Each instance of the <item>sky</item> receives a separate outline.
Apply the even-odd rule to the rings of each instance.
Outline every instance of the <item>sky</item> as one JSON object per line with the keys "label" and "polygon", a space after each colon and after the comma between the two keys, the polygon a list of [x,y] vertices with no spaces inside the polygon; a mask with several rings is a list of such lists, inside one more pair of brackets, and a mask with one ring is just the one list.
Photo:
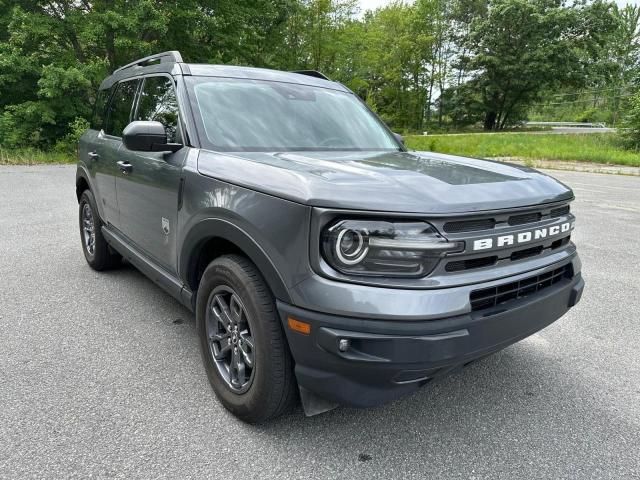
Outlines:
{"label": "sky", "polygon": [[[373,10],[377,8],[391,3],[391,0],[359,0],[359,3],[362,10]],[[640,0],[616,0],[617,4],[623,6],[629,4],[636,5],[640,5]]]}

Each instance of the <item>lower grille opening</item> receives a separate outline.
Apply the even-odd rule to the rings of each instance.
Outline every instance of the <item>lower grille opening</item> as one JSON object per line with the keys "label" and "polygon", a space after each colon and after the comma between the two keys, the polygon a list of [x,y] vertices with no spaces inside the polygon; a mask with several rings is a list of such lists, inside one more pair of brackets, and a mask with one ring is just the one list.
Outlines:
{"label": "lower grille opening", "polygon": [[470,295],[471,309],[475,311],[493,307],[511,300],[520,299],[536,293],[549,287],[557,283],[566,278],[570,278],[573,276],[570,264],[537,276],[530,277],[522,280],[488,288],[472,291]]}
{"label": "lower grille opening", "polygon": [[494,265],[497,261],[498,257],[496,256],[492,256],[488,257],[484,257],[466,260],[454,261],[447,263],[445,268],[447,272],[452,272],[472,269],[485,267]]}
{"label": "lower grille opening", "polygon": [[554,241],[551,245],[550,248],[553,250],[564,246],[568,244],[570,240],[570,236]]}
{"label": "lower grille opening", "polygon": [[544,247],[541,245],[534,247],[530,248],[513,252],[509,258],[513,261],[537,255],[543,252]]}

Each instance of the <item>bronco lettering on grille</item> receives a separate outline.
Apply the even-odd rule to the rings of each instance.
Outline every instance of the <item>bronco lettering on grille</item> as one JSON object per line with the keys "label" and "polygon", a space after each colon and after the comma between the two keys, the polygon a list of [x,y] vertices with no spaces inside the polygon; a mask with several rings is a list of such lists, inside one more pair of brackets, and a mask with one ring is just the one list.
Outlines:
{"label": "bronco lettering on grille", "polygon": [[505,247],[514,246],[527,243],[532,241],[541,240],[569,232],[574,229],[575,222],[568,222],[548,227],[538,228],[528,231],[480,239],[473,241],[473,251],[485,250],[497,247]]}

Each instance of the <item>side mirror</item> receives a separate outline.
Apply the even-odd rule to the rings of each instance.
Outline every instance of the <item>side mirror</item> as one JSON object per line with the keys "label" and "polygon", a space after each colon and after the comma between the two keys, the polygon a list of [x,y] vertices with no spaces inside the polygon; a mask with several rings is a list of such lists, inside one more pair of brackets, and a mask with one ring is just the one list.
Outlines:
{"label": "side mirror", "polygon": [[126,148],[133,151],[158,152],[174,152],[180,149],[184,145],[172,143],[167,143],[167,137],[165,129],[161,122],[153,121],[133,121],[126,126],[123,132],[123,143]]}
{"label": "side mirror", "polygon": [[398,142],[404,146],[405,145],[403,136],[397,133],[393,133],[393,134]]}

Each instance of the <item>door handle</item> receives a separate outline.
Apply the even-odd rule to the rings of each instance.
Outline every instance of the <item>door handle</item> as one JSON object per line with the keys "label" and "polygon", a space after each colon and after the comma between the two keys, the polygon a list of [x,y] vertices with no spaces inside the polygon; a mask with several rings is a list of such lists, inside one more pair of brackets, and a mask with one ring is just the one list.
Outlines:
{"label": "door handle", "polygon": [[92,151],[87,153],[88,157],[92,160],[98,160],[100,156],[96,151]]}
{"label": "door handle", "polygon": [[117,164],[121,172],[121,173],[125,174],[125,175],[129,173],[133,170],[133,166],[128,162],[124,161],[118,161]]}

